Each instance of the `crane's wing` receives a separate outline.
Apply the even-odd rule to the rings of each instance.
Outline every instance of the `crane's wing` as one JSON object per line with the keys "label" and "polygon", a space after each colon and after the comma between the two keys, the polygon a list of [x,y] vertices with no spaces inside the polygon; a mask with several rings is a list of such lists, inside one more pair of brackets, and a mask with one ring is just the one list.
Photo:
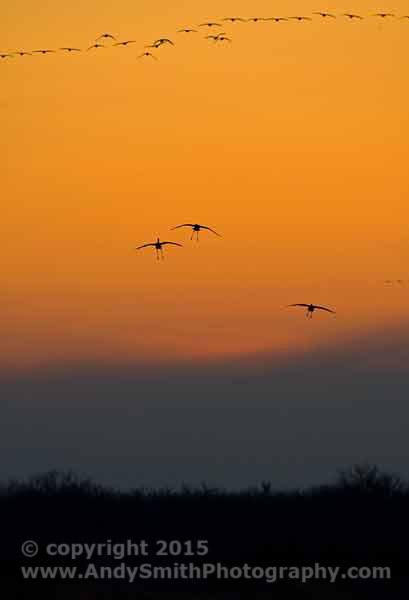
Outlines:
{"label": "crane's wing", "polygon": [[222,237],[221,235],[216,232],[216,231],[209,227],[205,226],[201,226],[203,225],[199,226],[203,229],[206,229],[211,231],[217,235],[217,236]]}
{"label": "crane's wing", "polygon": [[188,224],[183,224],[176,226],[170,229],[172,230],[182,227],[187,227],[185,226],[191,227],[195,226],[192,224],[186,223]]}
{"label": "crane's wing", "polygon": [[287,305],[287,306],[292,307],[294,306],[309,307],[309,304],[300,303],[296,303],[296,304]]}
{"label": "crane's wing", "polygon": [[334,313],[336,312],[332,310],[325,307],[321,306],[314,305],[314,308],[323,310],[329,312]]}
{"label": "crane's wing", "polygon": [[161,242],[162,245],[169,244],[178,246],[182,247],[182,244],[177,243],[168,241],[164,241],[166,242]]}
{"label": "crane's wing", "polygon": [[152,243],[148,243],[148,244],[143,245],[136,248],[134,248],[138,250],[149,246],[154,246],[156,245]]}

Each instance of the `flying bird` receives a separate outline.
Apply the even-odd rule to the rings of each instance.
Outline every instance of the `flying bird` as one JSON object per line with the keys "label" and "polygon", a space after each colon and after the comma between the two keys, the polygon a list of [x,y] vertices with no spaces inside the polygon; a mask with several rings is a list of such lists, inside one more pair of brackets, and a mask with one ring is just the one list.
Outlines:
{"label": "flying bird", "polygon": [[217,42],[220,41],[226,41],[230,42],[232,41],[231,38],[224,36],[226,35],[220,34],[219,35],[215,41]]}
{"label": "flying bird", "polygon": [[41,50],[34,50],[33,53],[40,53],[44,54],[51,53],[55,52],[55,50],[39,49]]}
{"label": "flying bird", "polygon": [[288,19],[284,17],[270,17],[263,20],[268,21],[275,21],[273,22],[287,21]]}
{"label": "flying bird", "polygon": [[206,26],[211,27],[221,27],[221,24],[213,22],[207,22],[197,25],[200,27]]}
{"label": "flying bird", "polygon": [[362,16],[350,13],[344,13],[344,15],[352,20],[353,19],[359,19],[361,20],[365,17],[362,17]]}
{"label": "flying bird", "polygon": [[137,41],[135,40],[125,40],[127,41],[117,42],[112,45],[115,46],[127,46],[129,44],[134,43]]}
{"label": "flying bird", "polygon": [[14,57],[13,54],[3,53],[1,55],[0,53],[0,58],[4,59],[5,58],[9,57],[12,58]]}
{"label": "flying bird", "polygon": [[32,55],[32,53],[31,52],[23,51],[18,51],[13,53],[20,56],[28,55]]}
{"label": "flying bird", "polygon": [[137,58],[150,57],[155,60],[157,60],[159,59],[152,54],[153,53],[148,52],[144,52],[144,53],[138,56]]}
{"label": "flying bird", "polygon": [[164,259],[162,246],[166,245],[167,244],[174,245],[182,247],[182,244],[181,244],[174,242],[166,241],[162,242],[161,243],[159,238],[158,237],[156,242],[152,243],[145,244],[136,248],[136,250],[139,250],[143,248],[151,246],[155,247],[156,251],[157,260],[159,260],[161,254],[162,259]]}
{"label": "flying bird", "polygon": [[288,18],[300,21],[307,20],[312,20],[311,17],[301,16],[292,16]]}
{"label": "flying bird", "polygon": [[257,22],[262,21],[267,19],[260,17],[253,17],[248,19],[245,21],[250,22]]}
{"label": "flying bird", "polygon": [[63,47],[58,49],[69,52],[80,52],[81,50],[81,49],[69,47]]}
{"label": "flying bird", "polygon": [[290,307],[298,306],[303,307],[307,307],[307,312],[306,314],[307,318],[312,318],[314,310],[317,309],[323,310],[331,313],[335,313],[335,311],[325,307],[317,305],[300,303],[296,303],[296,304],[287,305]]}
{"label": "flying bird", "polygon": [[108,33],[105,33],[101,35],[95,40],[97,41],[101,39],[111,39],[115,41],[117,41],[117,38],[116,38],[112,35]]}
{"label": "flying bird", "polygon": [[86,50],[88,51],[94,48],[98,49],[99,48],[106,48],[106,46],[101,44],[96,43],[92,45]]}
{"label": "flying bird", "polygon": [[191,227],[192,229],[192,235],[190,239],[192,240],[194,236],[194,235],[196,231],[196,239],[198,242],[199,236],[199,232],[202,228],[203,229],[209,230],[215,234],[220,237],[223,237],[212,228],[198,224],[185,223],[187,224],[181,224],[170,229],[172,230],[177,229],[183,227]]}
{"label": "flying bird", "polygon": [[233,23],[236,22],[245,22],[247,21],[243,18],[239,17],[226,17],[221,20],[223,21],[229,21]]}
{"label": "flying bird", "polygon": [[219,38],[221,36],[225,34],[221,33],[220,34],[214,35],[209,35],[205,36],[204,40],[205,39],[212,39],[216,42]]}
{"label": "flying bird", "polygon": [[166,43],[173,45],[175,44],[169,39],[167,38],[161,38],[156,40],[152,43],[155,44],[157,48],[158,47]]}
{"label": "flying bird", "polygon": [[395,14],[393,13],[376,13],[371,16],[375,16],[383,18],[390,17],[395,17]]}
{"label": "flying bird", "polygon": [[176,32],[185,33],[197,32],[197,30],[189,28],[183,28],[185,29],[181,29]]}
{"label": "flying bird", "polygon": [[324,18],[328,17],[332,18],[336,18],[336,16],[330,13],[324,12],[314,12],[313,14],[319,15],[320,16]]}

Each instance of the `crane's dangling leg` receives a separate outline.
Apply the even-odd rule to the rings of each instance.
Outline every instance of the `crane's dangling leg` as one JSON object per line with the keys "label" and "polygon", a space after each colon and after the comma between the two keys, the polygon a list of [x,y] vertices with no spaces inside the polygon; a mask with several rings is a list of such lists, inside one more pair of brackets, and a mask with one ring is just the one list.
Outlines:
{"label": "crane's dangling leg", "polygon": [[196,234],[196,241],[199,241],[199,231],[197,231]]}
{"label": "crane's dangling leg", "polygon": [[163,261],[164,259],[164,255],[162,247],[160,251],[161,253],[161,257]]}
{"label": "crane's dangling leg", "polygon": [[160,250],[156,249],[156,255],[158,261],[159,259],[159,251]]}
{"label": "crane's dangling leg", "polygon": [[194,236],[194,231],[193,229],[192,234],[190,240],[192,240]]}

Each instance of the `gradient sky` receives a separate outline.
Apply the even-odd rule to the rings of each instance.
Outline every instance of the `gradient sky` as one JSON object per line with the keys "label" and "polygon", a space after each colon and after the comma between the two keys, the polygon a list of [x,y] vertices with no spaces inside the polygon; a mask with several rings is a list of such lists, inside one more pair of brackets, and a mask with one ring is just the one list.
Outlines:
{"label": "gradient sky", "polygon": [[[114,382],[117,373],[156,369],[172,380],[164,417],[174,406],[185,375],[190,382],[199,368],[201,382],[232,361],[251,374],[259,363],[284,370],[313,357],[319,362],[333,355],[328,368],[334,378],[347,377],[361,346],[372,357],[362,376],[371,391],[380,377],[380,401],[390,402],[389,378],[398,370],[397,396],[407,392],[407,368],[401,349],[409,347],[408,320],[409,269],[408,202],[409,77],[407,68],[409,19],[350,21],[344,17],[307,22],[229,24],[224,29],[234,41],[226,46],[209,44],[202,32],[186,37],[175,30],[225,16],[287,16],[323,10],[369,15],[380,10],[408,14],[406,2],[396,0],[393,6],[378,6],[369,1],[320,7],[306,0],[280,3],[213,0],[188,7],[184,3],[90,0],[67,3],[16,0],[5,7],[0,25],[1,51],[72,46],[86,48],[104,31],[138,42],[126,48],[110,48],[78,54],[33,55],[0,61],[2,134],[0,140],[3,213],[0,222],[2,269],[0,372],[5,381],[6,411],[30,400],[29,416],[51,391],[58,411],[67,412],[71,400],[63,391],[68,372],[78,401],[87,402],[87,376],[93,387],[102,372]],[[8,432],[10,464],[5,475],[47,468],[53,454],[55,467],[70,465],[70,452],[58,454],[58,439],[74,436],[78,420],[67,419],[55,441],[51,437],[34,463],[27,460],[28,449],[56,420],[55,412],[40,412],[46,420],[33,429],[25,452],[17,422]],[[153,248],[138,253],[133,248],[159,237],[183,243],[184,248],[165,247],[165,261],[157,263]],[[213,226],[224,238],[203,232],[199,243],[189,241],[190,230],[168,231],[173,225],[195,221]],[[257,394],[268,395],[274,382],[268,377],[256,382],[251,375],[240,400],[250,406]],[[376,456],[391,464],[402,465],[402,450],[394,457],[366,445],[366,432],[351,459]],[[292,302],[312,302],[336,308],[338,316],[322,313],[307,321],[302,309],[283,308]],[[136,60],[145,45],[164,35],[177,43],[154,51],[160,61]],[[109,404],[139,403],[142,412],[148,400],[108,386],[112,393],[102,399]],[[109,419],[100,421],[108,438],[106,454],[120,437],[129,413],[120,411],[114,432],[108,435]],[[303,416],[298,413],[284,425],[282,450],[285,455]],[[408,420],[408,409],[401,403],[386,434],[389,441]],[[303,475],[301,445],[294,465],[283,470],[282,482],[295,480]],[[100,449],[86,468],[110,480],[116,468],[101,468]],[[237,477],[228,470],[217,474],[218,480],[247,483],[254,473],[247,468]],[[178,427],[198,435],[196,418],[187,410]],[[150,465],[144,480],[162,481],[168,467]],[[337,468],[344,455],[341,437],[336,452],[329,451],[328,468]],[[283,382],[275,401],[284,411],[290,393]],[[137,447],[130,444],[117,459],[131,465]],[[193,478],[193,471],[181,465],[170,478]],[[303,392],[305,410],[314,402],[314,385]],[[216,428],[229,444],[229,426],[223,419]],[[239,435],[235,453],[245,461],[246,447]],[[333,407],[354,401],[337,392]],[[383,284],[385,279],[408,279],[405,286]],[[242,427],[248,417],[239,411],[233,422]],[[316,422],[317,435],[329,425],[324,417]],[[225,367],[223,399],[228,394],[229,369]],[[311,477],[327,472],[316,468],[311,454]],[[92,408],[97,410],[99,396],[94,386]],[[197,401],[205,412],[208,401],[203,394]],[[153,423],[145,430],[152,440],[156,434]],[[84,436],[83,455],[92,452]]]}

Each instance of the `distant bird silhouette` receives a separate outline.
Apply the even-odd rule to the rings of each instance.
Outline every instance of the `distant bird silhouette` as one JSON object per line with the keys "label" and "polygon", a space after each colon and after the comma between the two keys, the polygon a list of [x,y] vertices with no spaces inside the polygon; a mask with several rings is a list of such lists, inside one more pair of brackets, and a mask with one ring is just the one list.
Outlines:
{"label": "distant bird silhouette", "polygon": [[335,313],[336,312],[332,310],[322,306],[310,304],[298,303],[296,304],[287,305],[290,307],[300,306],[301,307],[307,307],[307,312],[306,314],[307,318],[312,318],[314,310],[318,309],[326,311],[331,313]]}
{"label": "distant bird silhouette", "polygon": [[382,13],[376,13],[370,16],[382,17],[381,18],[391,17],[395,17],[395,14],[393,13],[384,13],[380,12]]}
{"label": "distant bird silhouette", "polygon": [[301,16],[292,16],[288,18],[300,21],[307,20],[312,20],[311,17]]}
{"label": "distant bird silhouette", "polygon": [[351,19],[357,19],[361,20],[365,18],[361,16],[356,14],[348,13],[344,13],[343,16],[345,16]]}
{"label": "distant bird silhouette", "polygon": [[209,27],[221,27],[221,24],[214,22],[207,22],[205,23],[200,24],[197,26],[202,27],[206,26]]}
{"label": "distant bird silhouette", "polygon": [[229,21],[233,23],[236,22],[246,22],[246,19],[239,17],[226,17],[220,20],[225,21]]}
{"label": "distant bird silhouette", "polygon": [[145,52],[143,53],[137,57],[138,59],[141,58],[146,57],[150,57],[155,60],[158,60],[158,58],[153,55],[153,54],[149,52]]}
{"label": "distant bird silhouette", "polygon": [[320,16],[324,18],[330,17],[331,18],[336,18],[336,16],[330,13],[324,12],[314,12],[313,14],[319,15]]}
{"label": "distant bird silhouette", "polygon": [[284,17],[271,17],[263,19],[266,21],[272,21],[277,22],[284,21],[288,21],[288,18]]}
{"label": "distant bird silhouette", "polygon": [[247,22],[256,22],[263,21],[266,19],[262,17],[253,17],[251,18],[246,19]]}
{"label": "distant bird silhouette", "polygon": [[203,39],[212,39],[216,42],[219,38],[221,36],[225,34],[221,33],[220,34],[212,35],[210,34],[204,37],[206,38]]}
{"label": "distant bird silhouette", "polygon": [[152,43],[156,45],[156,47],[158,47],[166,43],[171,44],[169,45],[174,45],[174,44],[170,39],[166,38],[159,38]]}
{"label": "distant bird silhouette", "polygon": [[182,247],[182,244],[169,241],[160,242],[160,240],[158,237],[156,242],[152,243],[145,244],[136,248],[136,250],[139,250],[143,248],[151,246],[155,247],[156,251],[157,260],[160,260],[160,254],[163,260],[163,257],[164,259],[162,246],[166,245],[167,244],[174,245]]}
{"label": "distant bird silhouette", "polygon": [[186,33],[197,32],[197,30],[195,29],[189,28],[185,28],[183,29],[177,30],[177,32],[182,33]]}
{"label": "distant bird silhouette", "polygon": [[223,41],[225,41],[232,42],[231,38],[228,37],[223,34],[219,34],[219,35],[216,40],[216,42]]}
{"label": "distant bird silhouette", "polygon": [[81,49],[77,48],[67,47],[63,47],[58,49],[69,52],[81,52]]}
{"label": "distant bird silhouette", "polygon": [[221,235],[216,232],[216,231],[209,227],[198,224],[185,223],[187,224],[181,224],[170,229],[173,230],[183,227],[191,227],[193,231],[192,230],[192,235],[190,239],[192,240],[194,236],[195,231],[196,233],[196,239],[198,242],[199,236],[199,232],[202,228],[203,229],[209,230],[215,234],[220,237],[222,237]]}
{"label": "distant bird silhouette", "polygon": [[1,53],[0,56],[0,58],[4,59],[8,57],[13,58],[14,58],[13,54],[3,53]]}
{"label": "distant bird silhouette", "polygon": [[117,41],[117,38],[111,34],[107,33],[105,33],[101,35],[95,40],[97,41],[101,39],[111,39],[115,41]]}
{"label": "distant bird silhouette", "polygon": [[43,53],[41,54],[53,53],[56,51],[54,50],[41,49],[39,50],[34,50],[33,53]]}
{"label": "distant bird silhouette", "polygon": [[88,51],[94,48],[96,49],[101,48],[106,48],[106,46],[101,44],[96,43],[92,45],[86,50]]}
{"label": "distant bird silhouette", "polygon": [[137,41],[135,40],[127,40],[125,41],[117,42],[112,45],[115,46],[126,46],[132,43],[134,43]]}
{"label": "distant bird silhouette", "polygon": [[19,56],[30,55],[31,57],[32,53],[31,52],[25,51],[19,51],[12,53],[15,54]]}

